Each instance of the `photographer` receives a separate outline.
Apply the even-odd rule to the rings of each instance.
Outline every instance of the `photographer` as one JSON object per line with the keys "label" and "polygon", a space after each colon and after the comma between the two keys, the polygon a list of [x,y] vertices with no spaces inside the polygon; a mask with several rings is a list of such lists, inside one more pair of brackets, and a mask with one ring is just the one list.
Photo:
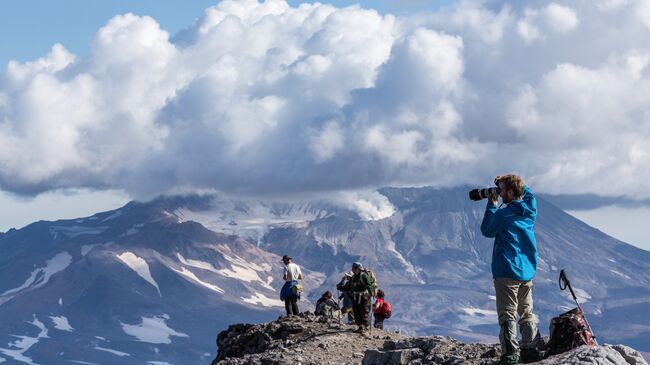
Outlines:
{"label": "photographer", "polygon": [[[500,340],[502,351],[501,364],[515,364],[519,362],[520,354],[516,331],[516,316],[519,315],[519,325],[522,338],[521,358],[525,360],[536,356],[535,343],[539,337],[533,313],[532,288],[532,280],[536,273],[538,258],[534,229],[534,225],[537,214],[536,200],[530,188],[524,185],[523,179],[516,175],[496,176],[495,183],[500,189],[499,195],[490,192],[484,217],[481,226],[481,230],[484,236],[495,239],[492,258],[492,272],[494,280],[498,318],[500,327]],[[506,206],[501,209],[497,207],[499,196]]]}

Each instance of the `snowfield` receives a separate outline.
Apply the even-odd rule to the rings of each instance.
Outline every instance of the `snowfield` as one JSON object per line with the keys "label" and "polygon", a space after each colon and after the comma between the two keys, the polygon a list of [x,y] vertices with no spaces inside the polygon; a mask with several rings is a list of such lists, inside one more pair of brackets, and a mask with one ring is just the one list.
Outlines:
{"label": "snowfield", "polygon": [[178,332],[167,326],[166,321],[170,319],[169,315],[164,314],[160,316],[148,317],[141,317],[142,319],[140,324],[133,325],[121,323],[122,328],[125,333],[131,336],[136,337],[138,341],[156,344],[171,344],[171,336],[180,337],[189,337],[187,334]]}
{"label": "snowfield", "polygon": [[156,288],[160,297],[162,297],[159,287],[157,283],[153,278],[149,270],[149,266],[145,260],[137,256],[131,252],[126,251],[121,254],[117,255],[117,258],[138,274],[142,278]]}

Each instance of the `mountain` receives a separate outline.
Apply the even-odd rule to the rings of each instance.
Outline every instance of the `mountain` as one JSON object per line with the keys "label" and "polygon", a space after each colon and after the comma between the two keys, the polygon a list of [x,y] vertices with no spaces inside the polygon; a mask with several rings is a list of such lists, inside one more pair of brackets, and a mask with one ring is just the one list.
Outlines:
{"label": "mountain", "polygon": [[[449,335],[467,341],[494,341],[498,332],[490,268],[492,241],[481,236],[479,227],[485,203],[468,201],[467,189],[387,188],[379,191],[396,209],[392,216],[376,220],[363,219],[354,211],[326,201],[269,201],[209,196],[160,198],[148,203],[132,202],[119,209],[79,219],[36,223],[0,235],[0,360],[31,364],[106,363],[133,364],[175,364],[208,363],[214,356],[214,333],[234,322],[266,322],[284,313],[277,291],[282,284],[280,256],[288,252],[304,268],[306,296],[313,303],[325,290],[332,290],[342,275],[357,259],[374,270],[394,309],[387,326],[403,333]],[[576,219],[540,198],[536,231],[541,261],[534,289],[535,310],[540,318],[540,329],[546,333],[550,318],[574,305],[568,294],[557,289],[558,270],[565,268],[600,342],[622,343],[650,352],[650,253],[614,239]],[[308,303],[301,302],[301,309],[312,309]]]}

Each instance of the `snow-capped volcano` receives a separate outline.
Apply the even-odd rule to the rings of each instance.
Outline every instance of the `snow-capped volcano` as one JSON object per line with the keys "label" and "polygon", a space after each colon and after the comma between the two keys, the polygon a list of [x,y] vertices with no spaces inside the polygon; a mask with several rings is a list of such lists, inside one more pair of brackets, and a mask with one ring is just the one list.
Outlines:
{"label": "snow-capped volcano", "polygon": [[[277,293],[282,284],[280,255],[288,253],[305,269],[305,298],[314,301],[326,290],[331,290],[353,261],[360,260],[377,273],[379,283],[393,304],[394,315],[386,325],[410,333],[450,335],[467,340],[494,340],[498,330],[490,269],[492,241],[481,236],[479,227],[485,204],[468,201],[466,189],[390,188],[379,191],[392,204],[392,215],[377,220],[361,216],[355,210],[323,201],[277,202],[217,197],[162,198],[148,203],[130,203],[121,208],[82,219],[36,223],[0,235],[0,362],[33,364],[104,363],[135,364],[181,364],[208,363],[214,354],[214,335],[231,323],[268,321],[284,312]],[[649,351],[650,304],[650,254],[605,235],[540,199],[536,230],[541,262],[535,282],[535,305],[542,332],[546,332],[549,319],[572,305],[569,296],[557,288],[557,276],[561,268],[566,269],[601,342],[619,342]],[[313,308],[303,301],[301,310]]]}

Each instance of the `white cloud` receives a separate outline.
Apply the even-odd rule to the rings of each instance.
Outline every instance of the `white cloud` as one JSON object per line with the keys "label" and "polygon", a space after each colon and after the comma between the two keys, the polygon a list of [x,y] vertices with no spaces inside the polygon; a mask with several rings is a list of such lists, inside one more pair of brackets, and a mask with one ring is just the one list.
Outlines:
{"label": "white cloud", "polygon": [[550,3],[544,10],[544,14],[551,30],[560,33],[565,33],[572,30],[578,26],[579,21],[576,12],[569,7],[555,3]]}
{"label": "white cloud", "polygon": [[358,191],[356,192],[341,192],[330,198],[334,202],[339,204],[354,211],[364,220],[378,220],[390,217],[395,213],[395,208],[385,196],[375,191]]}
{"label": "white cloud", "polygon": [[513,2],[464,1],[435,13],[396,17],[354,6],[341,9],[317,3],[291,7],[284,1],[226,0],[208,9],[194,24],[172,37],[152,18],[127,14],[114,17],[92,37],[89,55],[73,55],[58,44],[45,56],[30,63],[11,62],[0,78],[0,189],[28,195],[65,188],[118,189],[140,198],[183,191],[217,191],[256,194],[283,194],[372,188],[389,185],[485,183],[504,171],[517,171],[543,192],[593,192],[648,197],[648,141],[650,137],[650,104],[646,99],[650,77],[647,49],[648,3],[616,0],[535,3],[535,7]]}
{"label": "white cloud", "polygon": [[322,130],[315,135],[311,137],[311,142],[310,149],[316,160],[322,162],[331,159],[344,145],[345,139],[342,128],[338,124],[336,121],[329,121],[322,129]]}
{"label": "white cloud", "polygon": [[638,16],[643,23],[646,27],[650,28],[650,0],[639,0],[637,3],[637,12]]}
{"label": "white cloud", "polygon": [[523,38],[525,42],[530,43],[534,41],[539,39],[543,39],[543,36],[540,31],[539,28],[528,19],[521,19],[517,24],[517,33]]}

